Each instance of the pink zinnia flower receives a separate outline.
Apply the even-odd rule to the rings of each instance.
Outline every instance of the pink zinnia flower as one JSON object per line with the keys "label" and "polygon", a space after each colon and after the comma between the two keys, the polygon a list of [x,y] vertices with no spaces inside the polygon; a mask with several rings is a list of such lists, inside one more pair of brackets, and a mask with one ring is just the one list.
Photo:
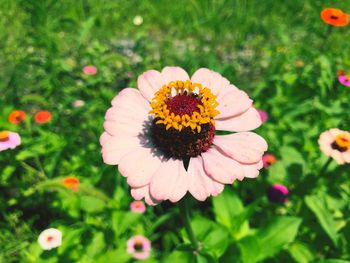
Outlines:
{"label": "pink zinnia flower", "polygon": [[72,103],[73,107],[78,108],[83,107],[85,104],[86,103],[82,100],[77,100]]}
{"label": "pink zinnia flower", "polygon": [[146,209],[146,207],[143,201],[135,200],[137,201],[133,201],[130,205],[130,210],[135,213],[144,213]]}
{"label": "pink zinnia flower", "polygon": [[17,147],[17,146],[21,144],[21,139],[18,133],[7,131],[0,131],[0,152],[9,149],[13,149]]}
{"label": "pink zinnia flower", "polygon": [[350,87],[350,76],[348,75],[339,75],[338,77],[338,81],[343,85],[347,87]]}
{"label": "pink zinnia flower", "polygon": [[[220,194],[224,188],[224,184],[231,184],[237,179],[242,181],[245,177],[252,178],[257,177],[263,165],[262,156],[267,149],[267,144],[263,138],[250,131],[260,126],[262,122],[259,113],[252,105],[252,101],[247,94],[233,85],[218,73],[205,68],[198,69],[191,78],[181,67],[166,67],[160,72],[151,69],[138,77],[138,89],[128,88],[121,91],[112,101],[112,106],[106,113],[104,125],[105,130],[100,139],[102,150],[103,159],[105,163],[118,166],[120,173],[127,178],[127,182],[131,187],[131,195],[137,200],[145,199],[146,203],[151,205],[166,199],[176,203],[188,192],[202,202],[208,197]],[[224,130],[236,133],[226,135],[216,135],[214,130]]]}
{"label": "pink zinnia flower", "polygon": [[57,229],[53,228],[49,228],[51,229],[47,229],[42,232],[41,233],[38,238],[38,242],[42,249],[46,250],[50,250],[53,248],[59,247],[62,243],[62,232]]}
{"label": "pink zinnia flower", "polygon": [[271,165],[272,165],[277,162],[277,158],[272,154],[264,154],[262,158],[263,163],[263,167],[266,169]]}
{"label": "pink zinnia flower", "polygon": [[95,75],[97,72],[97,68],[94,66],[88,65],[90,66],[87,66],[83,67],[83,72],[88,75]]}
{"label": "pink zinnia flower", "polygon": [[151,242],[145,237],[141,235],[138,235],[131,238],[127,241],[127,252],[133,256],[133,258],[140,260],[142,260],[147,258],[150,256],[151,248]]}
{"label": "pink zinnia flower", "polygon": [[266,112],[262,110],[259,109],[257,110],[261,118],[262,122],[263,123],[267,121],[268,120],[268,116],[267,112]]}
{"label": "pink zinnia flower", "polygon": [[288,198],[289,191],[287,187],[283,185],[279,184],[273,184],[268,190],[268,197],[270,201],[280,203],[284,203],[288,201],[287,196]]}
{"label": "pink zinnia flower", "polygon": [[346,131],[340,130],[336,128],[333,128],[320,134],[320,137],[318,141],[321,151],[326,155],[331,157],[339,164],[350,163],[350,133]]}

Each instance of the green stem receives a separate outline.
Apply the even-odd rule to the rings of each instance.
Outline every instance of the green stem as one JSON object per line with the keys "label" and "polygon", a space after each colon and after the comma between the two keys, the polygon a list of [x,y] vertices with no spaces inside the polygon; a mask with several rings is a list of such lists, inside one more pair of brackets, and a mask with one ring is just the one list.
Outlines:
{"label": "green stem", "polygon": [[330,157],[329,158],[320,170],[319,174],[322,175],[327,169],[329,165],[333,159]]}
{"label": "green stem", "polygon": [[190,222],[190,218],[188,206],[187,199],[185,196],[182,201],[179,202],[179,204],[180,214],[184,224],[185,228],[185,229],[192,244],[195,250],[199,249],[198,248],[198,242],[193,232]]}

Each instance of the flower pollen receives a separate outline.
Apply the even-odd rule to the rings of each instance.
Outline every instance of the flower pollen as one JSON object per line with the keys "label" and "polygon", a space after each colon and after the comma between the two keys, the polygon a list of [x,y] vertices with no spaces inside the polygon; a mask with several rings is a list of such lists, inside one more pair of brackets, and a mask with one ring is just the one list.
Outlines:
{"label": "flower pollen", "polygon": [[0,131],[0,142],[4,142],[9,140],[9,135],[10,135],[8,131]]}
{"label": "flower pollen", "polygon": [[348,148],[350,148],[350,133],[346,132],[344,132],[336,136],[335,140],[332,145],[332,148],[335,149],[340,150],[338,151],[343,152],[347,151]]}

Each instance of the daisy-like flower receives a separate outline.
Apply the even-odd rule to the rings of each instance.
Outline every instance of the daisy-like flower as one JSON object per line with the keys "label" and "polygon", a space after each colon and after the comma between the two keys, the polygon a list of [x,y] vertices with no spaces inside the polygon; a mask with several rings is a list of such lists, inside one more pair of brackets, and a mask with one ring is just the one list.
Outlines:
{"label": "daisy-like flower", "polygon": [[144,213],[146,209],[146,207],[143,201],[136,200],[134,201],[130,204],[130,210],[135,213]]}
{"label": "daisy-like flower", "polygon": [[[246,177],[253,178],[257,176],[263,165],[262,156],[267,149],[267,144],[263,138],[250,131],[260,126],[262,122],[259,113],[252,105],[252,101],[245,92],[241,91],[218,73],[205,68],[198,69],[191,78],[181,67],[166,67],[160,72],[153,70],[143,73],[138,79],[138,89],[128,88],[121,91],[112,101],[112,106],[106,113],[104,125],[105,132],[101,135],[102,155],[105,163],[118,166],[120,173],[127,178],[127,182],[131,187],[131,194],[135,200],[145,199],[146,203],[152,205],[163,200],[178,201],[188,192],[198,200],[203,201],[210,196],[216,196],[222,192],[225,184],[232,184],[236,179],[241,180]],[[215,130],[223,130],[237,132],[227,135],[216,135]]]}
{"label": "daisy-like flower", "polygon": [[347,87],[350,87],[350,75],[349,75],[343,74],[345,75],[338,75],[338,81],[343,85]]}
{"label": "daisy-like flower", "polygon": [[326,155],[331,157],[339,164],[350,163],[350,133],[336,128],[331,129],[326,131],[321,134],[318,141],[321,151]]}
{"label": "daisy-like flower", "polygon": [[127,241],[127,252],[133,256],[133,258],[140,260],[146,259],[150,256],[151,248],[151,242],[145,237],[141,235],[138,235],[131,238]]}
{"label": "daisy-like flower", "polygon": [[63,179],[62,184],[66,187],[70,189],[74,192],[77,192],[79,188],[80,181],[76,178],[74,177],[67,177]]}
{"label": "daisy-like flower", "polygon": [[89,65],[84,67],[83,68],[83,73],[87,75],[95,75],[97,72],[97,68],[95,66]]}
{"label": "daisy-like flower", "polygon": [[85,101],[81,100],[75,100],[72,104],[73,107],[75,108],[79,108],[84,106],[85,105]]}
{"label": "daisy-like flower", "polygon": [[326,8],[322,10],[321,15],[322,20],[327,24],[338,27],[342,26],[346,26],[348,23],[348,15],[341,10],[340,9],[332,8]]}
{"label": "daisy-like flower", "polygon": [[261,118],[262,122],[263,123],[267,121],[268,120],[268,116],[267,112],[259,109],[257,110]]}
{"label": "daisy-like flower", "polygon": [[17,146],[21,144],[21,139],[18,133],[13,132],[9,131],[0,131],[0,151],[3,151],[9,149],[13,149],[17,147]]}
{"label": "daisy-like flower", "polygon": [[38,238],[38,242],[42,249],[46,250],[50,250],[54,248],[59,247],[62,243],[62,232],[57,229],[53,228],[48,228],[50,229],[47,229],[42,232],[41,233]]}
{"label": "daisy-like flower", "polygon": [[289,191],[287,187],[283,185],[279,184],[274,184],[269,188],[267,193],[268,197],[271,202],[282,203],[284,203],[288,201],[287,196],[288,198]]}
{"label": "daisy-like flower", "polygon": [[42,124],[46,123],[50,121],[52,117],[52,115],[49,111],[45,110],[41,111],[40,111],[36,113],[34,117],[35,121],[36,122],[40,124]]}
{"label": "daisy-like flower", "polygon": [[270,166],[276,163],[277,162],[277,158],[272,154],[264,154],[262,158],[263,163],[263,167],[266,169]]}
{"label": "daisy-like flower", "polygon": [[133,24],[137,26],[141,25],[143,23],[143,19],[142,16],[136,15],[138,16],[135,16],[133,20]]}
{"label": "daisy-like flower", "polygon": [[20,110],[15,110],[11,112],[8,117],[9,122],[13,124],[19,124],[24,121],[26,117],[26,113],[24,111]]}

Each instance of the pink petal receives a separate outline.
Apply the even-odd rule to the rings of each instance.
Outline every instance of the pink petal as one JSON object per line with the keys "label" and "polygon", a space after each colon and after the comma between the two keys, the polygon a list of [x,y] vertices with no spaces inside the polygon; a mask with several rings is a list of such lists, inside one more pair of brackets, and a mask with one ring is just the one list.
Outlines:
{"label": "pink petal", "polygon": [[232,89],[231,91],[225,93],[225,95],[217,99],[218,104],[219,104],[217,108],[216,109],[221,113],[216,118],[221,120],[225,118],[235,116],[243,113],[247,111],[252,105],[252,101],[245,92],[244,92],[240,90],[236,90]]}
{"label": "pink petal", "polygon": [[233,134],[228,135],[216,136],[215,135],[213,143],[222,151],[233,159],[242,163],[254,163],[259,162],[262,158],[263,153],[267,150],[267,144],[265,140],[260,136],[254,133],[250,132],[241,132]]}
{"label": "pink petal", "polygon": [[243,174],[242,172],[241,176],[238,176],[237,179],[241,181],[246,177],[247,178],[256,178],[259,174],[259,170],[263,167],[263,163],[264,162],[260,161],[259,162],[251,164],[242,164],[241,162],[241,166],[243,170]]}
{"label": "pink petal", "polygon": [[156,92],[164,85],[168,84],[163,78],[161,73],[158,71],[154,70],[150,70],[143,73],[143,74],[139,76],[137,82],[138,88],[143,96],[147,101],[151,101],[153,98]]}
{"label": "pink petal", "polygon": [[127,177],[127,182],[131,187],[135,188],[143,186],[149,184],[153,174],[157,171],[161,164],[160,158],[154,153],[152,148],[139,148],[135,150],[126,154],[120,161],[118,168],[120,172],[123,176]]}
{"label": "pink petal", "polygon": [[103,146],[112,136],[106,132],[103,132],[101,136],[100,137],[99,141],[101,146]]}
{"label": "pink petal", "polygon": [[222,192],[224,188],[223,184],[217,182],[209,177],[205,172],[203,168],[203,162],[201,156],[199,156],[190,159],[190,161],[187,173],[188,173],[189,183],[188,188],[189,186],[189,191],[196,199],[200,201],[204,201],[209,195],[215,196]]}
{"label": "pink petal", "polygon": [[188,189],[188,184],[186,172],[183,165],[183,162],[179,160],[170,159],[163,162],[156,173],[153,176],[150,185],[150,192],[152,197],[157,200],[164,200],[169,199],[173,202],[176,202],[182,198],[186,193]]}
{"label": "pink petal", "polygon": [[256,109],[252,107],[247,110],[247,111],[240,115],[223,119],[218,119],[216,118],[220,118],[220,113],[215,119],[215,128],[218,130],[234,131],[235,132],[246,131],[253,130],[259,127],[262,123],[260,116]]}
{"label": "pink petal", "polygon": [[243,175],[243,171],[241,165],[236,161],[224,155],[218,151],[215,147],[211,147],[209,150],[201,154],[203,161],[204,165],[204,169],[207,175],[208,175],[217,181],[223,184],[232,184],[235,179]]}
{"label": "pink petal", "polygon": [[152,199],[149,192],[149,185],[145,185],[145,186],[137,188],[133,188],[131,189],[131,193],[132,197],[136,200],[141,200],[143,197],[145,200],[145,201],[148,205],[152,205],[152,206],[157,204],[158,203],[157,200]]}
{"label": "pink petal", "polygon": [[[220,74],[206,68],[200,68],[193,74],[191,80],[193,83],[197,83],[202,84],[203,87],[206,87],[210,89],[214,95],[219,96],[220,94],[230,90],[229,85],[230,87],[230,82],[225,78],[220,75]],[[233,90],[237,89],[232,85]]]}
{"label": "pink petal", "polygon": [[127,136],[123,135],[119,136],[109,136],[108,133],[103,133],[100,139],[102,143],[102,154],[103,160],[106,164],[115,165],[119,164],[120,161],[123,156],[130,152],[143,147],[142,139],[135,137]]}
{"label": "pink petal", "polygon": [[166,84],[167,84],[172,81],[179,81],[177,80],[185,81],[190,79],[186,71],[180,67],[164,67],[161,73]]}

